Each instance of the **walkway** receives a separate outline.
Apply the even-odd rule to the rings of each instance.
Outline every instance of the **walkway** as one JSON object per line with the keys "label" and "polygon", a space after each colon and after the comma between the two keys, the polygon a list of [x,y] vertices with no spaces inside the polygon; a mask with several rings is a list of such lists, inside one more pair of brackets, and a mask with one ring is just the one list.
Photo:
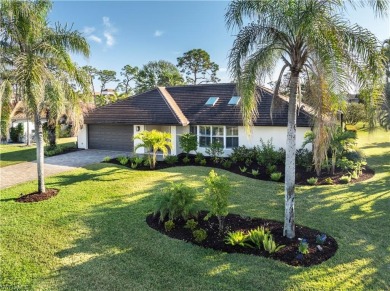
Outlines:
{"label": "walkway", "polygon": [[[101,162],[106,156],[115,157],[122,155],[129,155],[129,153],[119,151],[97,150],[82,150],[74,152],[51,157],[45,158],[45,177],[71,170],[91,164]],[[25,182],[37,180],[37,168],[36,161],[32,161],[8,166],[6,167],[0,168],[0,189],[6,188]]]}

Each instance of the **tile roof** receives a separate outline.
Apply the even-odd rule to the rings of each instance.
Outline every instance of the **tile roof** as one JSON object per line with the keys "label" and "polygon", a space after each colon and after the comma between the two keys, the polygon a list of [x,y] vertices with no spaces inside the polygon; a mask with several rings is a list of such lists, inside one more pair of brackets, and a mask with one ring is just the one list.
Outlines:
{"label": "tile roof", "polygon": [[[182,125],[190,124],[197,125],[243,125],[239,105],[227,105],[232,96],[238,96],[235,83],[225,83],[223,84],[214,84],[192,85],[169,87],[160,87],[134,96],[124,100],[102,107],[98,108],[85,117],[85,123],[116,123],[139,124],[151,124]],[[287,126],[288,98],[282,96],[278,97],[280,105],[274,110],[272,122],[270,116],[270,111],[272,99],[272,91],[258,86],[257,90],[261,100],[258,106],[259,115],[253,125],[262,126]],[[310,127],[311,125],[310,111],[303,108],[299,112],[297,119],[297,126]],[[209,97],[220,97],[214,106],[204,106]]]}

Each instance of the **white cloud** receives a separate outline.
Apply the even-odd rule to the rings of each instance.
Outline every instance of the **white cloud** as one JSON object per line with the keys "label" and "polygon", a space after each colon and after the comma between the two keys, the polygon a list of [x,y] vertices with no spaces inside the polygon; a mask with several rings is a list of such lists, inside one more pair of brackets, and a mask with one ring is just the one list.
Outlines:
{"label": "white cloud", "polygon": [[112,46],[115,44],[115,39],[113,35],[109,32],[105,31],[104,34],[105,39],[106,37],[106,45],[111,47]]}
{"label": "white cloud", "polygon": [[110,22],[110,18],[106,16],[104,16],[103,19],[103,25],[108,28],[110,28],[112,26]]}
{"label": "white cloud", "polygon": [[157,30],[154,32],[154,36],[157,37],[159,37],[163,35],[165,33],[163,31]]}
{"label": "white cloud", "polygon": [[218,71],[223,72],[227,72],[227,68],[222,67],[218,69],[220,70]]}
{"label": "white cloud", "polygon": [[87,35],[89,35],[93,32],[95,31],[95,27],[89,27],[87,26],[83,28],[82,32]]}
{"label": "white cloud", "polygon": [[102,42],[102,39],[101,38],[96,36],[97,35],[91,35],[87,38],[95,42],[100,43]]}

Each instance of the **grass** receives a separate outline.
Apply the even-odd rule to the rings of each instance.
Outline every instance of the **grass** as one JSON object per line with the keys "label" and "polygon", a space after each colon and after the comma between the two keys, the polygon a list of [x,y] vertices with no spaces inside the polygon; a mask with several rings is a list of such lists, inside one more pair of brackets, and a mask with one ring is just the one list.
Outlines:
{"label": "grass", "polygon": [[[0,227],[1,231],[1,289],[78,290],[228,290],[333,290],[388,290],[390,279],[389,217],[390,181],[390,138],[382,132],[370,136],[364,132],[359,135],[359,141],[377,172],[374,178],[360,184],[350,185],[297,187],[296,218],[297,223],[321,230],[335,237],[339,245],[339,249],[334,257],[320,265],[307,268],[289,266],[271,259],[237,254],[228,254],[199,247],[164,236],[146,225],[145,216],[153,210],[153,199],[169,181],[182,181],[201,191],[204,178],[211,169],[200,167],[177,167],[154,172],[148,171],[136,171],[108,164],[97,164],[46,179],[48,186],[61,189],[57,196],[49,200],[34,204],[18,204],[11,199],[36,190],[36,184],[31,182],[2,191]],[[220,170],[216,170],[227,175],[235,191],[230,200],[230,212],[251,216],[282,220],[284,211],[283,184],[250,179]],[[203,198],[200,194],[198,203],[203,204]]]}
{"label": "grass", "polygon": [[[0,168],[3,167],[15,164],[36,160],[36,145],[31,146],[27,146],[24,144],[0,144],[0,153],[1,157],[0,162]],[[57,144],[64,145],[68,146],[73,145],[76,140],[75,136],[70,138],[61,138],[57,139]]]}

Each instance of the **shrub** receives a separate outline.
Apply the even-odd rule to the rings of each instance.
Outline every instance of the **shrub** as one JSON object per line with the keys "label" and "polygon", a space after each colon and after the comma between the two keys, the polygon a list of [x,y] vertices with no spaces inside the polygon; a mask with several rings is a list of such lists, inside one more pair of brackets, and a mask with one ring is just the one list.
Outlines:
{"label": "shrub", "polygon": [[276,172],[277,168],[276,165],[272,165],[268,164],[266,168],[266,172],[267,174],[271,174],[275,172]]}
{"label": "shrub", "polygon": [[178,162],[178,157],[175,155],[169,155],[165,157],[165,162],[170,165],[172,165]]}
{"label": "shrub", "polygon": [[317,184],[318,178],[314,177],[312,177],[308,179],[307,178],[307,182],[309,185],[313,185]]}
{"label": "shrub", "polygon": [[282,173],[280,172],[275,172],[270,175],[272,176],[270,176],[272,181],[279,181],[281,179],[282,175]]}
{"label": "shrub", "polygon": [[180,146],[186,154],[188,157],[188,154],[192,151],[196,151],[198,147],[197,136],[191,133],[185,133],[180,136],[179,143]]}
{"label": "shrub", "polygon": [[258,164],[263,166],[276,164],[281,163],[284,161],[284,157],[285,153],[284,151],[279,151],[275,150],[275,148],[272,142],[272,137],[271,139],[266,142],[264,142],[261,138],[260,140],[261,146],[256,147],[257,151],[257,154],[256,159]]}
{"label": "shrub", "polygon": [[298,249],[299,252],[304,255],[309,253],[309,245],[306,240],[307,239],[302,239],[299,244]]}
{"label": "shrub", "polygon": [[49,146],[45,146],[44,150],[44,154],[47,158],[48,157],[61,154],[68,150],[77,148],[76,144],[71,144],[73,145],[61,145]]}
{"label": "shrub", "polygon": [[341,177],[340,177],[339,181],[341,181],[339,182],[343,184],[347,184],[351,181],[351,177],[349,175],[345,175]]}
{"label": "shrub", "polygon": [[286,246],[284,245],[277,245],[275,241],[273,239],[272,234],[268,233],[264,234],[263,243],[264,250],[268,252],[270,254],[276,253],[277,252],[284,247]]}
{"label": "shrub", "polygon": [[347,107],[344,113],[344,119],[347,124],[350,124],[355,125],[359,122],[362,121],[366,121],[367,117],[367,116],[364,104],[358,103],[351,103],[347,104]]}
{"label": "shrub", "polygon": [[221,143],[217,141],[218,142],[215,142],[211,143],[210,147],[205,150],[206,154],[210,156],[212,159],[214,163],[218,163],[220,159],[220,158],[223,154],[223,147]]}
{"label": "shrub", "polygon": [[155,209],[154,214],[160,213],[160,221],[164,220],[167,215],[170,220],[175,219],[179,217],[186,219],[191,215],[195,215],[197,213],[195,209],[195,202],[196,194],[194,190],[187,186],[183,184],[177,184],[171,183],[168,187],[164,188],[162,194],[157,196],[156,201],[156,205]]}
{"label": "shrub", "polygon": [[242,173],[246,173],[247,171],[247,167],[243,166],[244,167],[239,167],[239,168]]}
{"label": "shrub", "polygon": [[190,158],[186,156],[187,157],[185,157],[182,159],[183,163],[188,164],[190,162]]}
{"label": "shrub", "polygon": [[349,172],[349,171],[354,169],[356,166],[354,162],[350,160],[345,157],[342,157],[342,159],[339,159],[337,162],[337,166],[341,168],[344,172]]}
{"label": "shrub", "polygon": [[359,178],[359,175],[358,175],[356,170],[354,170],[353,172],[352,170],[351,177],[351,178],[355,180]]}
{"label": "shrub", "polygon": [[164,227],[167,232],[171,231],[175,226],[175,223],[171,220],[169,220],[164,223]]}
{"label": "shrub", "polygon": [[193,219],[191,219],[187,221],[184,227],[185,228],[189,229],[193,231],[197,227],[198,223],[199,222],[197,222]]}
{"label": "shrub", "polygon": [[206,220],[213,215],[215,215],[219,222],[219,229],[221,233],[223,229],[223,222],[224,216],[226,216],[228,212],[227,208],[228,206],[228,197],[231,192],[231,188],[228,180],[225,176],[221,176],[217,174],[214,170],[211,170],[208,176],[205,180],[206,187],[205,196],[205,202],[209,205],[210,211],[205,218]]}
{"label": "shrub", "polygon": [[332,179],[329,177],[325,179],[324,180],[324,184],[328,185],[332,185],[334,183]]}
{"label": "shrub", "polygon": [[254,169],[253,168],[251,172],[254,177],[258,176],[259,174],[259,170]]}
{"label": "shrub", "polygon": [[104,156],[103,162],[110,162],[111,158],[110,156],[106,156],[105,158]]}
{"label": "shrub", "polygon": [[12,142],[17,143],[15,142],[20,142],[21,138],[23,137],[24,131],[24,127],[22,123],[17,123],[19,124],[15,127],[11,127],[10,130],[10,137],[12,141]]}
{"label": "shrub", "polygon": [[[130,159],[131,164],[131,168],[134,169],[135,169],[140,165],[142,164],[144,160],[143,159],[142,157],[134,157]],[[147,164],[146,166],[148,166]]]}
{"label": "shrub", "polygon": [[117,157],[117,162],[118,160],[121,165],[125,165],[129,162],[129,158],[128,157],[120,156],[121,157]]}
{"label": "shrub", "polygon": [[246,243],[247,239],[247,236],[243,231],[239,230],[240,231],[228,232],[224,240],[226,244],[234,246],[237,245],[243,246],[244,247],[249,245]]}
{"label": "shrub", "polygon": [[305,148],[301,148],[296,151],[296,165],[302,167],[308,172],[310,172],[312,168],[313,164],[313,153]]}
{"label": "shrub", "polygon": [[238,146],[240,147],[233,148],[232,152],[230,155],[231,160],[236,163],[239,162],[244,162],[249,159],[251,162],[252,164],[252,160],[256,159],[257,153],[256,149],[254,148],[250,149],[245,146]]}
{"label": "shrub", "polygon": [[227,159],[223,161],[222,164],[223,167],[228,169],[229,168],[231,167],[232,163],[232,161]]}
{"label": "shrub", "polygon": [[202,159],[200,162],[200,165],[205,166],[207,163],[206,159]]}
{"label": "shrub", "polygon": [[195,163],[199,163],[200,164],[203,159],[204,161],[204,156],[203,154],[199,152],[199,153],[196,154],[195,159]]}
{"label": "shrub", "polygon": [[194,230],[193,232],[193,236],[195,240],[195,241],[199,243],[203,241],[207,238],[207,232],[203,229],[197,229],[199,230]]}
{"label": "shrub", "polygon": [[263,241],[266,234],[270,234],[270,232],[269,230],[264,228],[264,226],[254,229],[249,231],[247,236],[247,240],[251,242],[254,246],[255,247],[259,249],[263,246]]}

